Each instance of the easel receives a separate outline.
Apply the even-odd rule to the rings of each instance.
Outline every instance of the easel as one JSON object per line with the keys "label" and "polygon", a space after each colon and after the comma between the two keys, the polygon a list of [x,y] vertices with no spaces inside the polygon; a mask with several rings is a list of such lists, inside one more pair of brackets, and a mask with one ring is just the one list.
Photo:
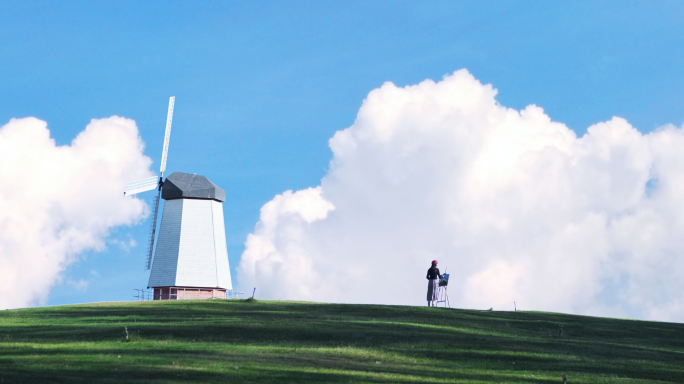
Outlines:
{"label": "easel", "polygon": [[447,274],[446,269],[442,279],[439,279],[438,288],[438,294],[437,307],[440,303],[444,303],[444,306],[450,308],[447,290],[448,282],[449,278],[449,274]]}

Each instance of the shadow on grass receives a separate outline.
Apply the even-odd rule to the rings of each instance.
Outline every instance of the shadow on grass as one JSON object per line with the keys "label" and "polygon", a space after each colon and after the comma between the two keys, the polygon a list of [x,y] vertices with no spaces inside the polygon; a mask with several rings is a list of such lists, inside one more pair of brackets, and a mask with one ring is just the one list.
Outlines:
{"label": "shadow on grass", "polygon": [[[320,304],[279,302],[207,300],[196,301],[99,304],[3,311],[0,315],[0,379],[14,381],[89,381],[165,382],[182,381],[221,382],[230,381],[357,382],[437,382],[445,378],[456,381],[513,382],[551,382],[538,378],[514,376],[516,372],[556,372],[608,377],[612,376],[651,380],[684,381],[684,325],[678,324],[634,321],[531,312],[497,312],[393,306]],[[122,343],[124,325],[141,340],[131,343]],[[375,357],[386,361],[376,366]],[[174,366],[179,361],[187,365]]]}
{"label": "shadow on grass", "polygon": [[[418,377],[421,382],[432,383],[444,382],[445,377],[452,381],[509,382],[521,383],[528,382],[546,383],[554,380],[527,377],[523,378],[500,372],[490,371],[486,373],[446,372],[436,364],[397,364],[386,366],[367,361],[353,361],[343,358],[326,358],[248,355],[242,354],[211,354],[211,356],[194,356],[185,350],[170,350],[161,356],[166,363],[153,365],[151,361],[145,361],[145,355],[139,351],[136,355],[126,350],[125,361],[104,361],[90,362],[86,365],[76,360],[64,359],[56,362],[46,361],[38,371],[34,366],[22,364],[11,364],[4,366],[0,377],[7,382],[77,382],[81,381],[90,382],[114,380],[118,382],[169,382],[178,381],[215,382],[353,382],[402,383],[415,382]],[[209,368],[197,367],[191,359],[201,359],[212,363]]]}

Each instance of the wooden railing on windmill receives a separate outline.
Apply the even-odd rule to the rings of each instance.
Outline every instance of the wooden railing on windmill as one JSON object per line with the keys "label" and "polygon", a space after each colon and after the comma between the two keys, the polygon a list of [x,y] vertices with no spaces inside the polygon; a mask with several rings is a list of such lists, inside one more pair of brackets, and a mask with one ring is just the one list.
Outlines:
{"label": "wooden railing on windmill", "polygon": [[[145,260],[145,270],[151,270],[147,289],[153,289],[152,300],[202,299],[207,298],[235,298],[242,293],[233,291],[228,260],[222,202],[225,201],[225,191],[205,177],[200,175],[175,172],[164,180],[163,175],[165,170],[174,108],[175,97],[171,97],[169,103],[164,144],[159,175],[125,184],[124,192],[125,196],[157,189],[159,193],[151,200],[154,206]],[[156,248],[155,241],[160,198],[165,200]]]}

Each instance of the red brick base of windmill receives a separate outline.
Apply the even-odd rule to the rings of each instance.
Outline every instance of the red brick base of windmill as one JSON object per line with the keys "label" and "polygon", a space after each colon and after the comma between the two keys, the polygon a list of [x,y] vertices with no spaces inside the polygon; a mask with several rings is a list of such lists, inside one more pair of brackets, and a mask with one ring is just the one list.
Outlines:
{"label": "red brick base of windmill", "polygon": [[230,298],[227,289],[206,287],[152,287],[154,291],[153,294],[153,300],[178,300],[201,299],[213,299],[211,298],[225,299]]}

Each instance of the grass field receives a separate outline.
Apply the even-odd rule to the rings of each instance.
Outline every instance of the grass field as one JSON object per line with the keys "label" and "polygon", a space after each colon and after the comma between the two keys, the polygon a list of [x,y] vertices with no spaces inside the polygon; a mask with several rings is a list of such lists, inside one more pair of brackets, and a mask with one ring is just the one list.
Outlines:
{"label": "grass field", "polygon": [[[560,375],[566,375],[569,383],[619,383],[684,382],[684,324],[622,320],[537,312],[505,312],[398,306],[322,304],[295,302],[231,300],[205,300],[92,304],[0,311],[0,382],[167,383],[207,382],[226,383],[310,382],[455,383],[561,383]],[[125,342],[124,326],[128,328],[129,336]]]}

